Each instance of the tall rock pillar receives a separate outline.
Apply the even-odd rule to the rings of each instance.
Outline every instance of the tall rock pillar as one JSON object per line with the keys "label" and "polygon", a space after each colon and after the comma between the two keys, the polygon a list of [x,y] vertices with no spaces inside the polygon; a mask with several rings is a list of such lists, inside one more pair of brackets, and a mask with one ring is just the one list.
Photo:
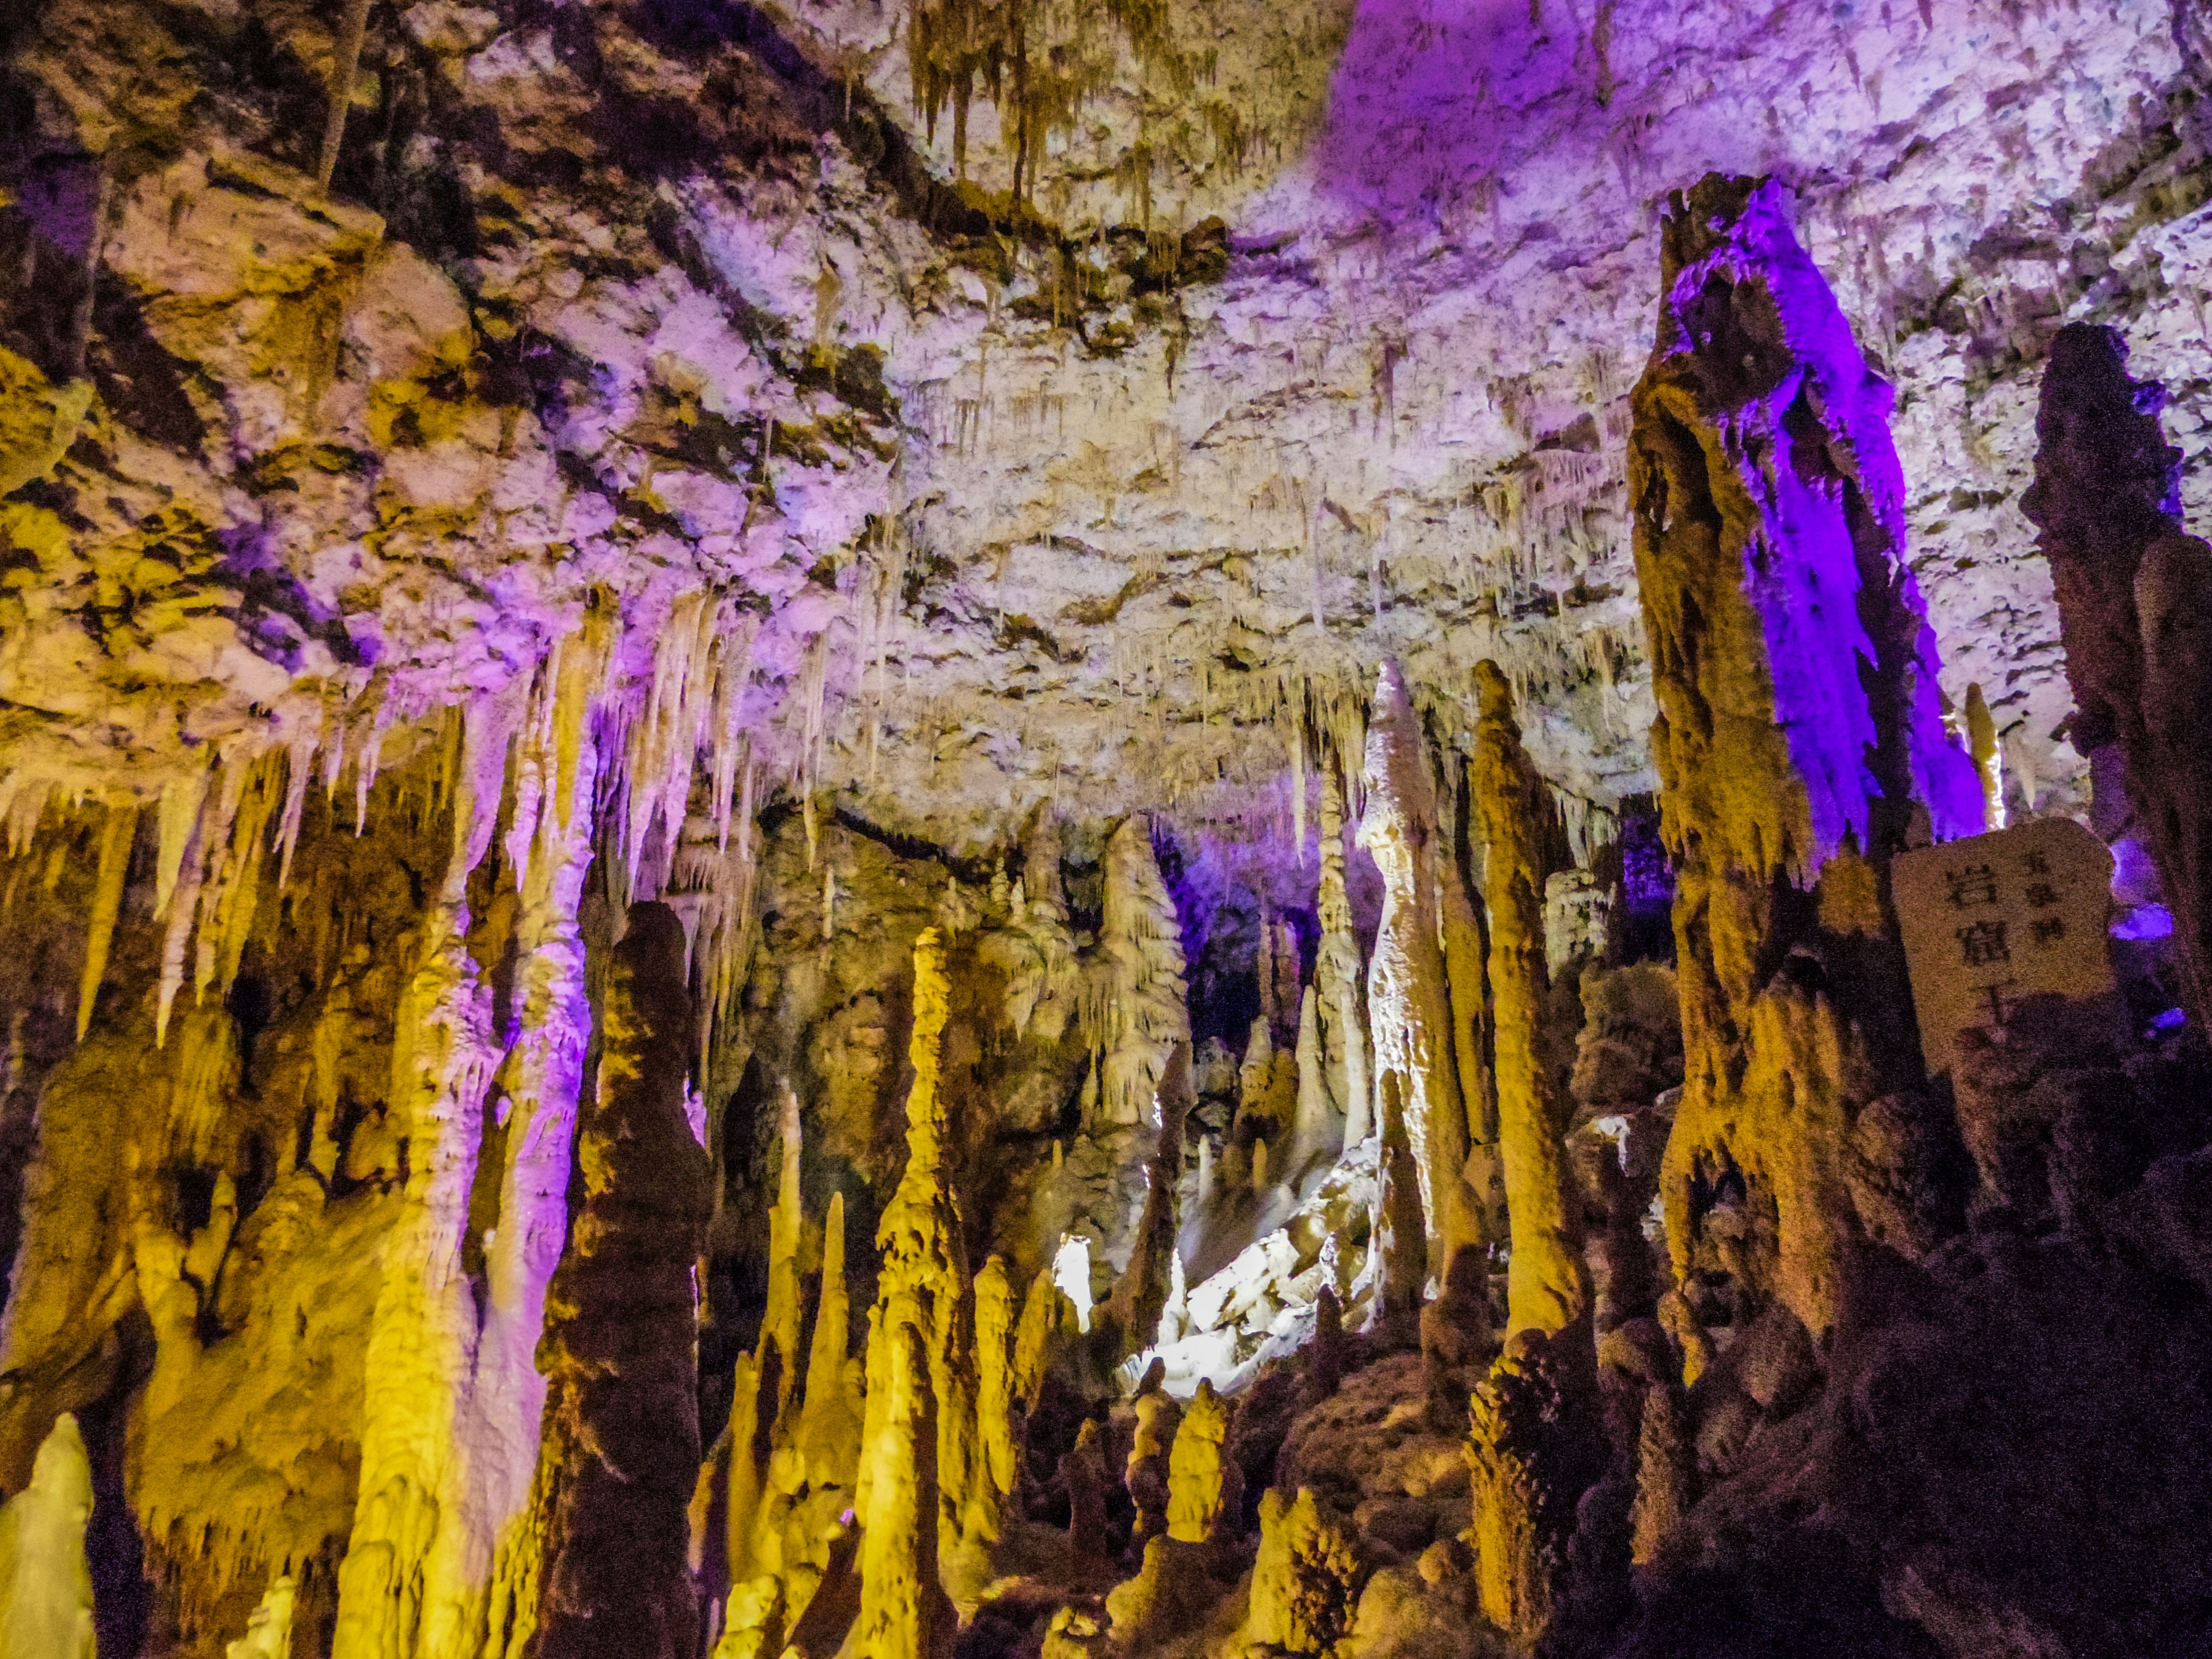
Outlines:
{"label": "tall rock pillar", "polygon": [[2036,481],[2021,500],[2051,570],[2076,710],[2072,740],[2084,754],[2116,744],[2124,757],[2128,792],[2140,812],[2171,911],[2190,1017],[2203,1030],[2212,1017],[2212,756],[2198,727],[2212,688],[2212,547],[2182,532],[2179,496],[2180,451],[2166,444],[2160,419],[2164,387],[2129,376],[2125,340],[2112,327],[2075,323],[2057,333],[2041,390]]}
{"label": "tall rock pillar", "polygon": [[688,1506],[700,1462],[694,1273],[710,1209],[708,1154],[694,1136],[686,1109],[687,1071],[696,1049],[683,927],[672,908],[650,902],[632,907],[602,1009],[603,1044],[595,1094],[581,1120],[579,1158],[585,1194],[567,1255],[553,1279],[541,1363],[550,1385],[537,1492],[543,1558],[532,1659],[591,1655],[601,1659],[687,1659],[697,1638],[695,1592],[688,1570]]}
{"label": "tall rock pillar", "polygon": [[1480,709],[1475,760],[1475,792],[1485,843],[1486,898],[1491,923],[1489,975],[1494,999],[1500,1148],[1511,1243],[1508,1280],[1509,1330],[1559,1331],[1589,1305],[1589,1290],[1575,1211],[1564,1170],[1565,1115],[1556,1079],[1544,1060],[1543,1026],[1549,992],[1543,925],[1543,878],[1540,842],[1541,785],[1521,744],[1506,680],[1494,664],[1485,660],[1477,668]]}
{"label": "tall rock pillar", "polygon": [[1432,1267],[1449,1263],[1455,1246],[1474,1239],[1472,1206],[1462,1200],[1462,1174],[1468,1152],[1467,1119],[1461,1095],[1442,937],[1442,905],[1430,843],[1437,832],[1435,800],[1418,727],[1396,664],[1386,662],[1378,678],[1365,755],[1366,811],[1358,835],[1382,873],[1384,896],[1374,957],[1370,965],[1369,999],[1378,1091],[1382,1079],[1395,1078],[1418,1177]]}
{"label": "tall rock pillar", "polygon": [[1662,832],[1678,870],[1674,912],[1687,1076],[1662,1178],[1669,1246],[1678,1273],[1687,1268],[1699,1185],[1741,1175],[1762,1243],[1753,1263],[1754,1294],[1779,1297],[1818,1333],[1834,1317],[1840,1218],[1849,1208],[1835,1161],[1852,1112],[1871,1092],[1912,1082],[1910,1012],[1882,869],[1921,814],[1938,840],[1979,829],[1980,799],[1972,762],[1943,733],[1932,635],[1906,557],[1902,477],[1887,426],[1893,393],[1868,368],[1828,288],[1796,240],[1779,186],[1714,174],[1674,204],[1663,225],[1662,304],[1655,352],[1634,392],[1629,467],[1635,552],[1657,706],[1651,746],[1662,783]]}

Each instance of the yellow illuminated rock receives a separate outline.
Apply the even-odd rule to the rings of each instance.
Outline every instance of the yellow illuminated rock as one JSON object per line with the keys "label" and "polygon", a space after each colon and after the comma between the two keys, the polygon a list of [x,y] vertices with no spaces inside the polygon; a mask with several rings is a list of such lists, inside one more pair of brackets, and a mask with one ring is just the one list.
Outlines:
{"label": "yellow illuminated rock", "polygon": [[1589,1291],[1574,1203],[1564,1175],[1565,1116],[1558,1085],[1546,1057],[1544,1024],[1549,994],[1544,943],[1540,831],[1540,783],[1522,748],[1507,684],[1494,664],[1486,661],[1476,667],[1483,703],[1475,756],[1475,791],[1486,849],[1486,878],[1491,932],[1489,975],[1495,1004],[1499,1138],[1511,1241],[1508,1286],[1508,1328],[1556,1331],[1573,1322],[1589,1304]]}

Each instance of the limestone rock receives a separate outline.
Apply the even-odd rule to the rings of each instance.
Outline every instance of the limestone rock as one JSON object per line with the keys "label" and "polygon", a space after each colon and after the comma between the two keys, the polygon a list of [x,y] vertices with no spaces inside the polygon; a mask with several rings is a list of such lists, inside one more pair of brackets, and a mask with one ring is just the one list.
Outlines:
{"label": "limestone rock", "polygon": [[1166,1519],[1169,1537],[1185,1543],[1204,1543],[1212,1537],[1224,1514],[1224,1500],[1223,1446],[1228,1436],[1230,1409],[1208,1381],[1201,1380],[1177,1426],[1169,1461]]}
{"label": "limestone rock", "polygon": [[2166,398],[2163,386],[2130,377],[2125,339],[2111,327],[2076,322],[2055,337],[2038,407],[2036,477],[2021,507],[2039,529],[2038,545],[2050,562],[2076,706],[2075,742],[2086,756],[2116,744],[2161,876],[2194,1019],[2212,1019],[2212,864],[2203,840],[2212,784],[2196,734],[2179,712],[2202,702],[2212,664],[2197,616],[2212,573],[2212,551],[2182,531],[2177,487],[2180,453],[2167,444],[2159,416]]}
{"label": "limestone rock", "polygon": [[[1665,224],[1658,343],[1636,393],[1631,468],[1638,566],[1660,711],[1652,742],[1662,783],[1663,832],[1676,863],[1675,921],[1687,1073],[1663,1183],[1669,1244],[1680,1275],[1693,1251],[1691,1188],[1699,1171],[1733,1167],[1776,1220],[1774,1242],[1748,1257],[1761,1294],[1781,1296],[1818,1330],[1834,1318],[1840,1247],[1839,1146],[1853,1107],[1875,1094],[1864,1055],[1911,1082],[1896,944],[1845,838],[1876,859],[1901,848],[1919,811],[1940,837],[1978,828],[1980,796],[1969,758],[1948,742],[1939,718],[1933,641],[1906,558],[1904,489],[1888,431],[1891,390],[1869,370],[1828,289],[1789,228],[1779,185],[1712,176],[1680,200]],[[1813,932],[1786,898],[1818,883],[1833,971],[1774,975],[1772,965]]]}
{"label": "limestone rock", "polygon": [[1274,1487],[1262,1496],[1260,1507],[1261,1544],[1252,1573],[1249,1608],[1239,1636],[1243,1650],[1313,1655],[1332,1655],[1351,1632],[1364,1576],[1357,1553],[1335,1521],[1324,1516],[1311,1490],[1301,1487],[1292,1497]]}
{"label": "limestone rock", "polygon": [[1441,945],[1443,907],[1431,843],[1437,833],[1435,802],[1419,733],[1397,665],[1386,663],[1377,684],[1364,774],[1369,800],[1358,836],[1382,872],[1385,895],[1368,986],[1377,1079],[1396,1078],[1429,1241],[1443,1254],[1471,1235],[1462,1179],[1468,1148],[1467,1121],[1454,1046],[1451,995]]}
{"label": "limestone rock", "polygon": [[1507,685],[1494,663],[1478,665],[1483,702],[1478,735],[1475,787],[1486,851],[1485,867],[1491,928],[1490,981],[1495,1002],[1499,1131],[1511,1241],[1508,1297],[1508,1329],[1557,1331],[1571,1323],[1589,1305],[1588,1275],[1582,1259],[1579,1218],[1564,1180],[1562,1141],[1567,1118],[1544,1054],[1548,981],[1544,951],[1538,781],[1522,748]]}
{"label": "limestone rock", "polygon": [[549,1291],[548,1420],[535,1497],[544,1551],[532,1652],[546,1656],[614,1652],[669,1657],[689,1651],[698,1614],[686,1563],[686,1507],[699,1463],[693,1272],[707,1220],[707,1160],[686,1120],[685,1072],[696,1049],[680,923],[666,906],[634,906],[602,1010],[603,1048],[599,1086],[582,1127],[579,1158],[586,1193],[572,1247]]}
{"label": "limestone rock", "polygon": [[64,1414],[40,1448],[30,1484],[0,1507],[0,1653],[10,1659],[90,1659],[94,1651],[92,1578],[85,1552],[85,1529],[93,1504],[92,1474],[75,1418]]}

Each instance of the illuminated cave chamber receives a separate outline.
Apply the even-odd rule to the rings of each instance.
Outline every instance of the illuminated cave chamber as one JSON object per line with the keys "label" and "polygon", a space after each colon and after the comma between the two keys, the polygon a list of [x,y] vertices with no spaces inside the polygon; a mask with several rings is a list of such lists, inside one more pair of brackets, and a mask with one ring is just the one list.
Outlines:
{"label": "illuminated cave chamber", "polygon": [[2185,0],[2058,8],[1255,0],[1121,5],[31,0],[0,33],[0,1659],[2127,1659],[2212,1652],[2212,613],[2210,33]]}

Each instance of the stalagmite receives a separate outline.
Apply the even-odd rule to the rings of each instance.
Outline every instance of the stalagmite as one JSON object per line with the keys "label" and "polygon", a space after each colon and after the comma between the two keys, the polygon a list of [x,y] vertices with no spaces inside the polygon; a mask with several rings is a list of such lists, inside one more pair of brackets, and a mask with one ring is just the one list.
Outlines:
{"label": "stalagmite", "polygon": [[1458,1243],[1475,1242],[1475,1219],[1462,1180],[1469,1147],[1452,1039],[1451,1005],[1441,946],[1441,908],[1429,847],[1437,832],[1435,806],[1418,728],[1397,665],[1387,662],[1378,677],[1365,760],[1366,813],[1358,839],[1370,852],[1383,878],[1384,899],[1368,988],[1377,1077],[1396,1079],[1433,1261],[1447,1261]]}
{"label": "stalagmite", "polygon": [[1506,682],[1493,663],[1485,660],[1476,669],[1481,702],[1477,735],[1475,787],[1484,841],[1491,939],[1489,977],[1494,998],[1500,1146],[1511,1240],[1508,1285],[1508,1330],[1557,1331],[1575,1320],[1589,1304],[1588,1275],[1581,1251],[1577,1205],[1564,1173],[1565,1116],[1557,1080],[1545,1058],[1544,1023],[1550,993],[1545,953],[1540,831],[1542,786],[1522,747]]}
{"label": "stalagmite", "polygon": [[1147,1168],[1146,1200],[1128,1262],[1112,1292],[1109,1312],[1121,1333],[1124,1355],[1133,1353],[1154,1341],[1168,1294],[1171,1263],[1181,1221],[1178,1197],[1187,1121],[1194,1102],[1188,1041],[1177,1042],[1157,1089],[1160,1120],[1152,1157]]}
{"label": "stalagmite", "polygon": [[686,1073],[696,1044],[682,925],[667,905],[633,906],[601,1007],[602,1049],[596,1090],[579,1135],[583,1196],[570,1250],[552,1281],[542,1360],[549,1383],[544,1436],[534,1496],[543,1548],[533,1655],[541,1659],[589,1655],[672,1656],[690,1651],[698,1617],[687,1565],[687,1507],[699,1463],[694,1270],[708,1216],[708,1163],[685,1117]]}
{"label": "stalagmite", "polygon": [[801,1322],[800,1293],[798,1259],[803,1221],[800,1188],[801,1139],[798,1097],[786,1084],[781,1127],[781,1170],[776,1199],[770,1213],[768,1298],[754,1359],[761,1377],[775,1376],[775,1395],[772,1409],[763,1413],[771,1420],[780,1417],[793,1395],[797,1383]]}
{"label": "stalagmite", "polygon": [[94,1585],[85,1549],[85,1534],[93,1504],[92,1473],[75,1417],[64,1413],[39,1448],[30,1484],[0,1507],[0,1659],[93,1659],[95,1649],[93,1609]]}
{"label": "stalagmite", "polygon": [[975,1280],[975,1323],[977,1355],[979,1431],[984,1464],[992,1485],[1001,1497],[1014,1492],[1018,1474],[1018,1449],[1013,1429],[1014,1380],[1013,1357],[1011,1348],[1014,1316],[1011,1287],[1003,1256],[992,1255]]}
{"label": "stalagmite", "polygon": [[799,1437],[811,1480],[817,1487],[850,1487],[855,1479],[861,1415],[848,1389],[847,1376],[850,1340],[849,1298],[845,1273],[845,1223],[842,1192],[832,1195],[824,1229],[820,1291],[805,1380]]}
{"label": "stalagmite", "polygon": [[1261,1544],[1251,1577],[1249,1608],[1239,1638],[1243,1650],[1305,1655],[1329,1655],[1352,1628],[1361,1576],[1358,1557],[1336,1522],[1323,1516],[1311,1489],[1301,1488],[1289,1499],[1279,1487],[1265,1492],[1260,1504]]}
{"label": "stalagmite", "polygon": [[1059,1461],[1059,1473],[1071,1507],[1068,1537],[1071,1551],[1080,1559],[1101,1553],[1106,1534],[1105,1489],[1108,1474],[1099,1425],[1095,1419],[1087,1419],[1081,1424],[1074,1446]]}
{"label": "stalagmite", "polygon": [[[401,1217],[385,1244],[384,1269],[370,1327],[358,1497],[352,1534],[340,1571],[333,1659],[378,1659],[392,1652],[452,1653],[463,1638],[460,1616],[468,1590],[466,1567],[489,1555],[489,1539],[472,1534],[467,1501],[468,1461],[455,1444],[478,1338],[477,1304],[462,1258],[485,1097],[500,1051],[491,1027],[491,995],[466,947],[465,881],[488,847],[498,805],[492,757],[504,747],[491,720],[471,721],[448,867],[426,917],[416,963],[403,993],[392,1055],[392,1101],[410,1151]],[[434,1607],[442,1614],[439,1629],[425,1629],[425,1615]]]}
{"label": "stalagmite", "polygon": [[1317,1158],[1329,1158],[1342,1144],[1341,1125],[1329,1097],[1320,1030],[1317,994],[1311,985],[1304,988],[1300,1004],[1295,1056],[1297,1097],[1287,1154],[1284,1161],[1284,1175],[1293,1182],[1300,1179]]}
{"label": "stalagmite", "polygon": [[[924,930],[915,944],[914,1024],[908,1054],[915,1075],[906,1102],[908,1163],[878,1229],[878,1294],[870,1338],[868,1400],[860,1474],[863,1522],[872,1531],[890,1504],[919,1501],[925,1490],[938,1520],[933,1531],[917,1516],[933,1594],[936,1560],[956,1547],[979,1516],[994,1524],[977,1440],[972,1304],[960,1208],[945,1173],[945,1106],[941,1095],[941,1050],[951,995],[940,937],[934,928]],[[863,1572],[862,1641],[889,1644],[861,1650],[889,1652],[908,1640],[927,1643],[921,1626],[914,1624],[915,1593],[891,1581],[874,1585]],[[918,1485],[914,1468],[887,1462],[926,1421],[932,1435],[927,1481]],[[903,1572],[904,1542],[880,1558],[871,1542],[862,1557]],[[902,1514],[893,1524],[902,1532],[909,1522]]]}
{"label": "stalagmite", "polygon": [[1569,1539],[1576,1529],[1577,1504],[1591,1484],[1603,1473],[1607,1460],[1589,1340],[1529,1334],[1510,1346],[1472,1400],[1467,1456],[1470,1473],[1477,1598],[1482,1614],[1522,1644],[1533,1644],[1548,1627],[1563,1596]]}
{"label": "stalagmite", "polygon": [[857,1659],[933,1659],[951,1614],[938,1582],[936,1445],[939,1437],[924,1333],[918,1324],[902,1317],[884,1324],[878,1335],[889,1350],[880,1370],[883,1404],[878,1408],[871,1389],[871,1430],[862,1455],[871,1472],[862,1524],[860,1611],[849,1644]]}
{"label": "stalagmite", "polygon": [[2126,339],[2112,327],[2074,323],[2058,331],[2041,385],[2036,481],[2021,500],[2051,567],[2075,708],[2070,740],[2086,756],[2116,744],[2124,761],[2127,791],[2140,811],[2169,910],[2189,1013],[2202,1030],[2212,1030],[2212,771],[2200,718],[2212,690],[2212,646],[2203,619],[2206,592],[2212,588],[2212,548],[2184,532],[2180,507],[2181,451],[2167,444],[2160,419],[2166,388],[2128,374]]}
{"label": "stalagmite", "polygon": [[1202,1379],[1182,1414],[1168,1461],[1167,1536],[1182,1542],[1202,1543],[1212,1538],[1224,1510],[1224,1448],[1229,1428],[1229,1407],[1214,1389],[1210,1380]]}
{"label": "stalagmite", "polygon": [[[1675,862],[1674,914],[1687,1076],[1662,1173],[1668,1237],[1678,1274],[1688,1267],[1698,1172],[1733,1166],[1777,1218],[1777,1247],[1749,1263],[1759,1292],[1780,1297],[1818,1334],[1832,1322],[1849,1200],[1835,1174],[1850,1097],[1915,1083],[1900,953],[1866,878],[1825,883],[1821,919],[1802,898],[1839,857],[1885,859],[1903,843],[1919,807],[1939,839],[1977,830],[1981,804],[1970,760],[1946,738],[1938,707],[1933,642],[1906,556],[1902,479],[1887,431],[1890,389],[1868,369],[1827,288],[1795,240],[1780,186],[1711,176],[1676,204],[1665,222],[1658,343],[1634,394],[1629,462],[1635,555],[1658,709],[1651,744],[1662,785],[1662,832]],[[1799,938],[1820,927],[1875,970],[1818,985],[1773,972]]]}
{"label": "stalagmite", "polygon": [[292,1628],[297,1594],[296,1580],[287,1574],[273,1579],[250,1619],[244,1637],[226,1645],[225,1659],[291,1659]]}
{"label": "stalagmite", "polygon": [[1689,1480],[1693,1465],[1682,1410],[1671,1389],[1661,1383],[1646,1389],[1639,1420],[1636,1497],[1632,1511],[1632,1560],[1638,1566],[1650,1565],[1687,1508]]}
{"label": "stalagmite", "polygon": [[1014,1397],[1033,1407],[1049,1364],[1055,1339],[1071,1311],[1055,1278],[1054,1266],[1048,1263],[1036,1274],[1024,1297],[1013,1345],[1012,1386]]}
{"label": "stalagmite", "polygon": [[1157,1536],[1166,1528],[1170,1498],[1170,1457],[1180,1420],[1179,1407],[1164,1389],[1156,1388],[1136,1399],[1133,1438],[1124,1468],[1124,1485],[1136,1513],[1134,1539],[1139,1541]]}
{"label": "stalagmite", "polygon": [[1190,1038],[1184,983],[1185,962],[1177,915],[1154,860],[1149,824],[1142,815],[1132,815],[1117,828],[1108,842],[1101,945],[1110,967],[1110,984],[1101,1040],[1101,1115],[1109,1124],[1158,1123],[1155,1093],[1176,1044]]}
{"label": "stalagmite", "polygon": [[1338,766],[1333,762],[1322,769],[1321,848],[1317,908],[1322,932],[1315,969],[1315,988],[1320,1000],[1328,1074],[1338,1109],[1345,1121],[1345,1146],[1357,1146],[1371,1130],[1373,1113],[1365,1024],[1359,1005],[1363,971],[1345,884],[1342,787]]}
{"label": "stalagmite", "polygon": [[[514,787],[505,849],[519,888],[514,1030],[503,1071],[507,1102],[496,1229],[485,1243],[486,1301],[468,1405],[466,1437],[477,1450],[471,1461],[466,1549],[455,1553],[438,1596],[455,1641],[482,1618],[494,1634],[526,1617],[540,1571],[529,1499],[548,1385],[537,1363],[548,1291],[568,1231],[572,1151],[593,1024],[580,916],[592,857],[594,809],[602,775],[601,736],[617,632],[611,619],[594,609],[580,629],[554,645],[513,745]],[[483,1547],[490,1545],[489,1613],[483,1612]],[[495,757],[466,755],[464,761],[481,772]]]}
{"label": "stalagmite", "polygon": [[1369,1322],[1371,1328],[1386,1327],[1394,1320],[1411,1319],[1420,1309],[1431,1261],[1421,1206],[1418,1168],[1406,1127],[1400,1073],[1386,1071],[1381,1077],[1381,1115],[1378,1130],[1378,1171],[1370,1228],[1370,1276],[1373,1289]]}
{"label": "stalagmite", "polygon": [[761,1374],[754,1354],[740,1352],[734,1364],[731,1414],[726,1427],[728,1462],[725,1498],[726,1560],[732,1592],[754,1576],[755,1539],[763,1489],[763,1475],[759,1452],[763,1425],[760,1415]]}

